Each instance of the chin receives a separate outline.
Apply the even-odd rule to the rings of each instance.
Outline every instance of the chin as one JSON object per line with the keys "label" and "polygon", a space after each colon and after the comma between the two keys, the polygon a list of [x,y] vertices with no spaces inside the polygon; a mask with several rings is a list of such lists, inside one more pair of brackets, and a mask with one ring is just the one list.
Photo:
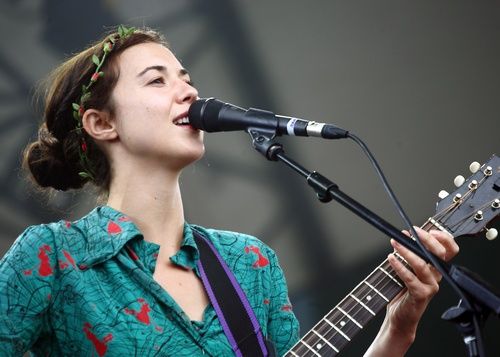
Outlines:
{"label": "chin", "polygon": [[195,162],[199,160],[204,156],[205,150],[204,146],[203,146],[198,150],[192,150],[188,152],[183,152],[183,153],[182,157],[179,157],[179,168],[184,168]]}
{"label": "chin", "polygon": [[199,160],[204,156],[205,151],[204,149],[200,152],[196,154],[198,155],[193,155],[192,157],[192,161],[189,163],[193,163]]}

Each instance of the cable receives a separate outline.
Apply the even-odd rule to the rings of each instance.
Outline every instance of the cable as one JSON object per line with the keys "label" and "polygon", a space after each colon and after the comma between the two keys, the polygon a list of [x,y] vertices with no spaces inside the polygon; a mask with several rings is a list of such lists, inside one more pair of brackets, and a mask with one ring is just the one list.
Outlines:
{"label": "cable", "polygon": [[[373,166],[391,200],[395,206],[398,213],[406,225],[407,225],[417,244],[427,258],[459,296],[465,304],[465,308],[472,312],[473,311],[472,304],[469,300],[467,295],[460,289],[447,272],[435,258],[425,247],[421,242],[409,218],[401,206],[379,165],[367,146],[361,139],[348,131],[347,137],[351,139],[358,144],[366,155]],[[473,320],[479,355],[484,357],[483,343],[477,315],[473,313]]]}

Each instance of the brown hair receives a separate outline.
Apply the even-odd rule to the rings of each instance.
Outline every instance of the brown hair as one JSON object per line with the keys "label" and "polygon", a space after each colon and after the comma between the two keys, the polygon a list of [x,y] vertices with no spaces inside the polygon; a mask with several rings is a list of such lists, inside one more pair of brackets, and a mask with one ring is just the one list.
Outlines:
{"label": "brown hair", "polygon": [[[53,71],[48,78],[45,88],[44,109],[43,121],[39,128],[37,140],[29,144],[24,151],[23,160],[23,167],[29,171],[34,181],[43,188],[52,188],[59,190],[77,189],[82,187],[91,179],[79,175],[80,172],[90,170],[82,166],[80,158],[81,134],[88,146],[86,152],[94,174],[93,183],[103,192],[109,192],[110,176],[110,166],[107,158],[87,133],[79,134],[76,128],[76,121],[73,117],[72,103],[79,103],[83,85],[88,85],[96,67],[92,60],[93,54],[101,58],[103,54],[103,45],[112,33],[99,40],[83,51],[70,58]],[[150,29],[136,29],[129,37],[116,41],[102,68],[105,75],[92,85],[91,95],[85,102],[85,109],[93,108],[99,110],[108,110],[113,116],[114,110],[111,95],[119,76],[117,59],[124,50],[138,44],[152,42],[168,46],[163,36],[157,32]]]}

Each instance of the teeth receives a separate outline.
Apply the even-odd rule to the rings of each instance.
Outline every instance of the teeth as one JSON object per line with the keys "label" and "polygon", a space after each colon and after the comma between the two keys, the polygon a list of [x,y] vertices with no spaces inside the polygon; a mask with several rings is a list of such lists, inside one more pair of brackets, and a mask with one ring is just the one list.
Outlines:
{"label": "teeth", "polygon": [[189,118],[187,117],[181,117],[183,118],[176,119],[174,122],[175,125],[178,125],[189,124]]}

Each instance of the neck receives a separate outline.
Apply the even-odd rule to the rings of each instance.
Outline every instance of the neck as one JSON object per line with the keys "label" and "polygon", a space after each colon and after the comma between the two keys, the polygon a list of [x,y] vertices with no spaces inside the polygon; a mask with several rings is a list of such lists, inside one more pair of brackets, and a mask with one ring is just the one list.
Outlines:
{"label": "neck", "polygon": [[153,170],[149,169],[130,170],[115,170],[116,174],[111,183],[107,205],[129,216],[143,234],[145,240],[175,249],[179,248],[182,240],[184,220],[183,205],[178,181],[180,173],[162,170]]}

